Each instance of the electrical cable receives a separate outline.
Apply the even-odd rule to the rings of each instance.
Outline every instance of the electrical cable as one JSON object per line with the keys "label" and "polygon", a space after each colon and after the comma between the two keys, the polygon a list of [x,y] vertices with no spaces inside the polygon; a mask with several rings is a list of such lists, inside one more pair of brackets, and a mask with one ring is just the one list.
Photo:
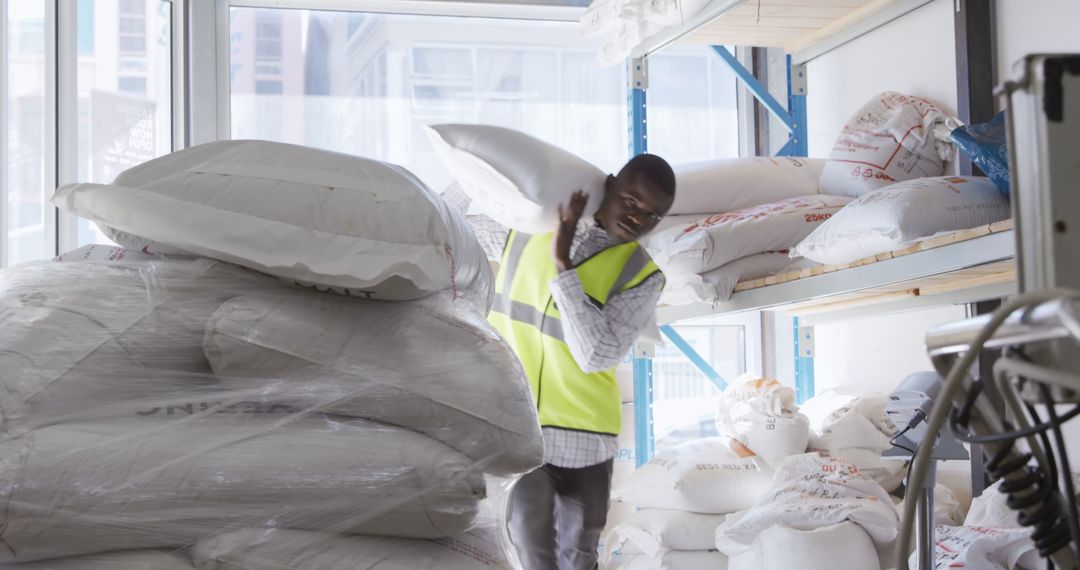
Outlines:
{"label": "electrical cable", "polygon": [[[986,343],[1001,326],[1016,310],[1062,297],[1076,298],[1078,293],[1057,289],[1024,293],[1010,300],[997,309],[969,347],[954,363],[948,375],[944,380],[942,388],[928,418],[928,436],[933,437],[941,431],[952,405],[952,400],[961,387],[976,357]],[[897,570],[909,570],[907,554],[910,550],[916,511],[916,502],[912,501],[905,504],[901,531],[898,538],[897,561]],[[921,488],[925,482],[930,461],[931,446],[921,446],[915,455],[912,466],[911,483],[914,488]]]}
{"label": "electrical cable", "polygon": [[1064,440],[1062,429],[1063,420],[1058,417],[1050,390],[1043,383],[1039,387],[1043,402],[1047,406],[1050,423],[1054,424],[1053,430],[1061,467],[1064,474],[1064,481],[1066,502],[1069,510],[1069,522],[1074,548],[1080,547],[1080,514],[1076,502],[1076,492],[1071,468]]}

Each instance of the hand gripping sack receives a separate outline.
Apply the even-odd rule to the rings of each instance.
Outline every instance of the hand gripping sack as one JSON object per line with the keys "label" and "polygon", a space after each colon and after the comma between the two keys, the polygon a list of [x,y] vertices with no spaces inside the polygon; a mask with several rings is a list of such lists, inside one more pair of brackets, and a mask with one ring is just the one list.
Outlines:
{"label": "hand gripping sack", "polygon": [[704,217],[687,226],[670,228],[648,239],[650,252],[658,265],[669,275],[688,273],[699,274],[721,267],[740,258],[759,253],[789,249],[797,244],[851,200],[847,197],[816,195],[794,198],[760,206]]}
{"label": "hand gripping sack", "polygon": [[917,178],[940,176],[945,173],[945,162],[953,156],[953,146],[948,142],[945,124],[948,117],[929,100],[893,92],[885,92],[869,101],[851,117],[836,141],[821,175],[821,188],[824,193],[856,197],[892,184]]}
{"label": "hand gripping sack", "polygon": [[415,176],[399,166],[339,153],[268,141],[220,141],[196,146],[155,159],[121,173],[111,185],[77,184],[61,187],[52,200],[59,208],[95,222],[127,248],[152,251],[168,245],[168,253],[183,251],[234,263],[313,288],[384,300],[416,299],[446,289],[484,288],[484,298],[492,280],[486,258],[465,222]]}
{"label": "hand gripping sack", "polygon": [[792,256],[802,256],[823,264],[844,264],[883,253],[901,250],[939,234],[979,227],[1010,218],[1010,201],[985,177],[943,177],[918,179],[899,183],[867,193],[852,202],[818,227],[792,250]]}
{"label": "hand gripping sack", "polygon": [[606,174],[595,166],[565,150],[516,130],[486,125],[445,124],[429,126],[427,132],[439,155],[459,185],[480,211],[506,227],[531,234],[540,234],[554,231],[558,221],[557,206],[567,204],[574,191],[583,190],[589,197],[582,217],[588,218],[597,210],[603,197]]}
{"label": "hand gripping sack", "polygon": [[232,528],[273,527],[425,538],[452,536],[472,525],[485,492],[484,480],[472,461],[442,444],[412,431],[366,421],[261,410],[257,413],[219,414],[211,412],[176,421],[130,417],[50,426],[0,444],[0,499],[4,506],[0,563],[29,561],[107,551],[184,546]]}
{"label": "hand gripping sack", "polygon": [[727,514],[749,507],[763,495],[771,484],[772,474],[767,465],[742,445],[727,437],[715,437],[683,444],[670,451],[658,454],[640,468],[620,487],[613,491],[613,499],[630,503],[640,508],[655,508],[681,510],[706,514]]}
{"label": "hand gripping sack", "polygon": [[480,315],[464,307],[452,312],[432,309],[430,300],[405,303],[384,303],[297,291],[291,295],[242,296],[224,303],[208,322],[204,352],[224,387],[257,390],[262,397],[345,416],[371,419],[419,431],[459,450],[494,473],[519,473],[531,470],[542,463],[543,445],[535,404],[517,357]]}

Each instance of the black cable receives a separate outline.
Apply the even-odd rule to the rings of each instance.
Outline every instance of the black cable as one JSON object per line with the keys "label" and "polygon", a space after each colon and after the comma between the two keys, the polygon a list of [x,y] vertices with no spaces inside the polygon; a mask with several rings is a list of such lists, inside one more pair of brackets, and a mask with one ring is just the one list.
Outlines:
{"label": "black cable", "polygon": [[896,440],[905,434],[913,428],[918,422],[914,421],[911,423],[901,431],[895,435],[889,440],[892,445],[899,448],[909,452],[910,453],[915,454],[916,450],[909,448],[896,442]]}
{"label": "black cable", "polygon": [[1069,523],[1073,538],[1072,552],[1076,554],[1076,548],[1080,547],[1080,515],[1076,502],[1075,486],[1062,431],[1063,422],[1059,420],[1049,388],[1044,383],[1038,383],[1039,389],[1042,400],[1047,407],[1050,420],[1054,425],[1053,430],[1058,453],[1060,459],[1065,489],[1065,499],[1067,503],[1069,512]]}
{"label": "black cable", "polygon": [[[1037,434],[1046,456],[1049,464],[1045,469],[1054,475],[1050,480],[1052,488],[1057,491],[1060,487],[1057,475],[1058,469],[1057,456],[1052,446],[1048,435],[1045,430]],[[1025,407],[1035,423],[1046,423],[1041,421],[1041,417],[1036,408],[1029,403],[1024,403]]]}
{"label": "black cable", "polygon": [[[999,443],[1033,435],[1054,428],[1050,422],[1040,423],[1029,428],[1020,430],[1010,431],[1004,433],[986,436],[973,435],[961,428],[966,426],[958,423],[959,419],[954,409],[950,414],[950,420],[949,427],[953,429],[953,435],[962,442],[979,444],[992,443]],[[1058,419],[1062,423],[1080,416],[1080,404]]]}

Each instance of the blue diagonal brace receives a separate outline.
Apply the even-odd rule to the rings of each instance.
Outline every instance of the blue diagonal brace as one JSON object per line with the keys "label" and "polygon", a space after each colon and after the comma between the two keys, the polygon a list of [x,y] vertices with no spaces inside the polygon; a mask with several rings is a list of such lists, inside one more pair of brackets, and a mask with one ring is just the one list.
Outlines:
{"label": "blue diagonal brace", "polygon": [[669,325],[660,327],[660,331],[671,341],[673,345],[681,351],[699,371],[717,387],[721,390],[726,389],[727,385],[726,381],[714,370],[712,366],[699,355],[688,342]]}
{"label": "blue diagonal brace", "polygon": [[714,50],[729,66],[752,94],[786,127],[789,132],[794,132],[797,127],[794,117],[782,104],[769,93],[768,89],[759,82],[725,46],[712,46]]}

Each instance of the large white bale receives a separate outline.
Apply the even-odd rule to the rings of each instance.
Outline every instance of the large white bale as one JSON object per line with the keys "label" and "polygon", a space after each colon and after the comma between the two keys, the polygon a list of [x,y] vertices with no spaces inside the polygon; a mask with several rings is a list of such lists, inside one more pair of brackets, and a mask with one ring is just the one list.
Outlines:
{"label": "large white bale", "polygon": [[717,528],[725,521],[728,515],[712,515],[665,509],[642,509],[612,528],[605,536],[604,560],[609,560],[616,551],[655,557],[666,550],[695,551],[715,550],[715,536]]}
{"label": "large white bale", "polygon": [[488,125],[442,124],[428,127],[427,132],[437,152],[459,185],[481,212],[505,226],[530,234],[539,234],[554,231],[558,221],[557,206],[568,203],[572,193],[581,190],[589,196],[583,216],[589,217],[597,210],[603,197],[606,174],[594,165],[561,148],[516,130]]}
{"label": "large white bale", "polygon": [[[1046,562],[1039,557],[1035,544],[1030,537],[1032,529],[942,526],[935,528],[935,539],[937,546],[934,553],[935,568],[962,568],[972,570],[1037,570],[1046,567]],[[920,570],[917,553],[913,553],[909,559],[909,569]]]}
{"label": "large white bale", "polygon": [[244,292],[277,291],[287,288],[278,280],[220,262],[203,259],[164,259],[149,261],[96,261],[44,262],[0,270],[0,431],[12,436],[35,426],[47,425],[73,415],[84,414],[122,402],[158,398],[216,384],[201,347],[207,321],[224,300]]}
{"label": "large white bale", "polygon": [[193,549],[195,564],[199,570],[262,570],[293,569],[329,570],[445,570],[512,569],[492,529],[481,528],[451,537],[429,540],[366,536],[353,536],[281,529],[257,529],[234,531],[198,542]]}
{"label": "large white bale", "polygon": [[851,200],[847,197],[838,196],[810,195],[700,218],[689,225],[667,229],[650,237],[647,242],[650,253],[658,265],[668,274],[701,274],[754,254],[787,250],[797,244]]}
{"label": "large white bale", "polygon": [[824,193],[858,197],[865,193],[899,182],[925,177],[942,176],[945,171],[945,162],[953,156],[953,148],[944,127],[947,117],[934,103],[922,98],[909,96],[894,92],[885,92],[870,100],[852,116],[837,139],[821,174],[821,188]]}
{"label": "large white bale", "polygon": [[113,552],[9,565],[0,565],[0,569],[15,570],[191,570],[195,567],[186,559],[168,552],[148,550]]}
{"label": "large white bale", "polygon": [[783,527],[806,531],[827,527],[849,521],[858,525],[878,547],[886,547],[894,541],[899,531],[899,517],[888,494],[875,482],[844,461],[815,454],[805,454],[787,458],[776,471],[774,484],[753,507],[737,516],[729,517],[716,533],[716,548],[730,556],[736,556],[752,550],[761,533],[773,527]]}
{"label": "large white bale", "polygon": [[[887,400],[883,394],[870,394],[848,400],[844,405],[833,410],[821,420],[819,430],[812,432],[808,449],[842,459],[858,468],[862,473],[873,479],[890,493],[902,484],[907,465],[902,460],[882,458],[881,453],[892,447],[891,440],[897,429],[885,412]],[[833,394],[826,394],[821,398],[837,403],[844,401],[844,397]],[[809,400],[803,407],[817,407]]]}
{"label": "large white bale", "polygon": [[185,251],[242,265],[307,286],[384,300],[415,299],[444,289],[490,288],[490,267],[465,221],[411,173],[396,165],[328,151],[265,141],[216,141],[173,153],[125,171],[111,185],[81,184],[63,186],[52,200],[59,208],[95,222],[124,247],[166,253]]}
{"label": "large white bale", "polygon": [[787,457],[806,452],[810,436],[808,417],[799,413],[794,390],[774,379],[757,378],[742,382],[733,382],[724,392],[717,415],[717,424],[720,431],[736,439],[775,468]]}
{"label": "large white bale", "polygon": [[230,388],[257,389],[266,397],[340,415],[372,419],[420,431],[459,450],[484,465],[485,471],[511,473],[527,471],[542,464],[543,445],[539,422],[530,389],[516,356],[482,317],[465,308],[451,312],[433,309],[427,301],[414,303],[385,303],[300,292],[287,296],[244,296],[225,302],[208,323],[204,350],[222,384]]}
{"label": "large white bale", "polygon": [[472,461],[438,442],[411,431],[365,421],[295,414],[212,414],[181,421],[128,418],[51,426],[0,444],[0,495],[3,499],[3,545],[0,562],[29,561],[107,551],[187,545],[229,529],[275,527],[410,537],[442,537],[459,533],[470,527],[486,488]]}
{"label": "large white bale", "polygon": [[630,503],[640,508],[672,509],[709,514],[726,514],[747,508],[756,502],[770,487],[773,473],[763,461],[739,443],[724,436],[700,440],[681,445],[670,451],[658,454],[629,477],[624,484],[613,491],[613,499]]}
{"label": "large white bale", "polygon": [[809,530],[801,530],[780,526],[773,527],[763,530],[754,541],[751,549],[729,559],[728,570],[877,570],[882,567],[874,543],[862,528],[850,521]]}
{"label": "large white bale", "polygon": [[818,227],[792,250],[791,254],[826,264],[845,264],[882,253],[900,250],[939,234],[973,228],[1006,219],[1010,216],[1010,201],[985,177],[941,177],[918,179],[899,183],[863,195],[838,212],[829,220]]}
{"label": "large white bale", "polygon": [[793,198],[820,193],[820,176],[826,162],[822,159],[783,157],[741,157],[685,164],[674,166],[677,184],[676,197],[669,214],[709,214],[734,211]]}

